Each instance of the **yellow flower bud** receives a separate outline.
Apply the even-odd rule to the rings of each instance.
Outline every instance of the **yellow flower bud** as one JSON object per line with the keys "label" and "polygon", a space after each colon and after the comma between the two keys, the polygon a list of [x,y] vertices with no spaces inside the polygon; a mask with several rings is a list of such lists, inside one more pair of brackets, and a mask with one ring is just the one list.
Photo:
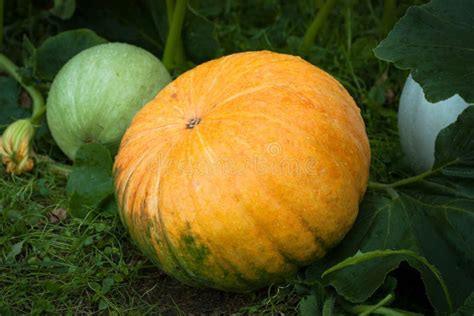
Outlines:
{"label": "yellow flower bud", "polygon": [[29,119],[22,119],[16,121],[7,127],[0,139],[0,154],[3,164],[5,164],[7,172],[17,174],[30,171],[33,169],[34,163],[31,157],[33,153],[31,147],[31,142],[34,135],[34,128]]}

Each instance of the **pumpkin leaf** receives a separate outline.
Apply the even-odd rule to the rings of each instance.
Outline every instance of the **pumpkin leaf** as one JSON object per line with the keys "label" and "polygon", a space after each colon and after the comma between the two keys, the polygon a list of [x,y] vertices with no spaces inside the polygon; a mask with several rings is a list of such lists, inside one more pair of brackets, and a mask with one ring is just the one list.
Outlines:
{"label": "pumpkin leaf", "polygon": [[324,304],[327,299],[328,293],[321,282],[310,282],[309,284],[301,283],[295,283],[294,285],[297,295],[298,293],[301,297],[298,305],[299,315],[304,316],[308,315],[318,316],[322,315],[323,308]]}
{"label": "pumpkin leaf", "polygon": [[50,10],[51,14],[52,14],[58,17],[63,20],[67,20],[67,19],[71,18],[75,11],[76,7],[76,0],[54,0],[54,7]]}
{"label": "pumpkin leaf", "polygon": [[19,103],[20,87],[16,81],[13,78],[0,76],[0,134],[8,125],[10,123],[20,118],[28,117],[30,115],[29,111],[25,108],[20,107]]}
{"label": "pumpkin leaf", "polygon": [[[353,228],[342,243],[330,255],[307,270],[307,278],[316,279],[327,269],[359,251],[366,252],[381,250],[408,250],[420,257],[424,257],[441,273],[451,297],[453,308],[459,307],[474,289],[474,226],[474,175],[472,171],[474,166],[474,107],[470,106],[459,116],[457,120],[439,133],[436,143],[435,162],[434,169],[418,176],[402,180],[391,185],[371,186],[368,191],[360,207],[360,213]],[[439,312],[451,312],[446,299],[433,293],[439,293],[438,285],[424,278],[425,286],[433,305]],[[382,271],[372,268],[365,282],[379,278]]]}
{"label": "pumpkin leaf", "polygon": [[454,316],[470,316],[474,315],[474,292],[472,293],[471,293],[462,306],[461,305],[453,315]]}
{"label": "pumpkin leaf", "polygon": [[162,0],[161,1],[151,0],[143,0],[145,6],[150,13],[152,18],[156,33],[161,43],[165,43],[169,30],[169,26],[170,22],[168,19],[166,2]]}
{"label": "pumpkin leaf", "polygon": [[299,315],[302,316],[320,316],[322,307],[320,306],[320,302],[318,302],[318,297],[314,294],[304,296],[300,301],[299,304]]}
{"label": "pumpkin leaf", "polygon": [[380,59],[391,62],[401,69],[411,69],[413,77],[422,87],[428,100],[432,102],[440,101],[448,98],[455,94],[459,94],[469,103],[474,102],[474,91],[471,86],[474,79],[474,25],[472,14],[474,10],[474,1],[468,0],[456,0],[450,1],[434,0],[424,5],[410,7],[404,17],[400,19],[388,36],[375,49],[375,55]]}
{"label": "pumpkin leaf", "polygon": [[105,43],[108,41],[87,29],[78,29],[59,33],[58,35],[50,37],[41,45],[37,48],[34,59],[36,59],[34,63],[36,66],[35,75],[41,79],[50,81],[53,80],[56,74],[67,61],[85,49],[101,44]]}
{"label": "pumpkin leaf", "polygon": [[141,47],[158,56],[162,55],[163,48],[167,33],[166,5],[164,0],[142,0],[134,1],[132,6],[129,0],[105,0],[101,1],[91,0],[82,0],[77,2],[77,10],[79,14],[76,14],[68,21],[70,26],[74,28],[82,28],[86,27],[92,30],[111,41],[116,41],[123,42]]}
{"label": "pumpkin leaf", "polygon": [[94,143],[84,145],[78,150],[72,171],[68,178],[66,189],[69,197],[69,210],[73,216],[82,218],[85,217],[90,210],[98,208],[111,197],[113,197],[114,189],[112,171],[112,159],[109,151],[103,145]]}
{"label": "pumpkin leaf", "polygon": [[325,271],[322,275],[323,282],[327,285],[331,285],[336,288],[337,292],[342,295],[348,300],[355,303],[363,302],[370,298],[374,293],[383,283],[388,273],[396,269],[402,261],[406,261],[412,266],[421,272],[422,278],[427,285],[428,294],[432,302],[438,310],[450,310],[451,300],[446,285],[438,270],[425,259],[408,250],[377,250],[365,253],[358,252],[353,256],[348,258]]}
{"label": "pumpkin leaf", "polygon": [[195,10],[190,7],[187,13],[184,27],[183,38],[186,55],[196,63],[200,63],[209,60],[218,56],[220,49],[220,45],[217,37],[217,33],[215,25],[212,22]]}

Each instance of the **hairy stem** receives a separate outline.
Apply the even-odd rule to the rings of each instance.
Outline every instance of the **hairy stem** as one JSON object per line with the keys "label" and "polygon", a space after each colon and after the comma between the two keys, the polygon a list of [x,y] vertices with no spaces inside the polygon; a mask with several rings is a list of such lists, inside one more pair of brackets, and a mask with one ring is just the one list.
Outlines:
{"label": "hairy stem", "polygon": [[167,69],[170,71],[174,69],[176,65],[175,61],[176,53],[178,49],[179,43],[181,40],[181,33],[187,4],[187,0],[176,0],[176,4],[173,10],[166,8],[169,13],[173,12],[171,23],[166,41],[163,57],[163,62]]}
{"label": "hairy stem", "polygon": [[322,7],[321,7],[308,28],[304,36],[303,41],[301,48],[304,52],[307,52],[311,46],[313,44],[318,32],[325,23],[330,12],[336,3],[336,0],[327,0]]}
{"label": "hairy stem", "polygon": [[33,111],[31,121],[34,124],[38,124],[41,120],[43,114],[45,113],[46,109],[43,97],[39,91],[33,86],[24,84],[20,76],[17,71],[18,67],[9,59],[4,55],[0,53],[0,70],[4,70],[6,72],[16,80],[28,93],[32,100],[33,107]]}

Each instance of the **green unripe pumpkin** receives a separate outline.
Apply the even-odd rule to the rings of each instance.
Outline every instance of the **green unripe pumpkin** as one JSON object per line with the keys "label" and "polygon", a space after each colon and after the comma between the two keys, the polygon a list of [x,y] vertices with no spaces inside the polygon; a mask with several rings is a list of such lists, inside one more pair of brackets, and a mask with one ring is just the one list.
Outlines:
{"label": "green unripe pumpkin", "polygon": [[84,50],[65,64],[53,81],[47,101],[47,119],[53,138],[64,153],[73,161],[79,147],[86,143],[97,142],[107,146],[113,153],[117,150],[120,140],[135,114],[165,86],[171,81],[170,76],[163,64],[155,56],[141,48],[127,44],[119,43],[107,43]]}

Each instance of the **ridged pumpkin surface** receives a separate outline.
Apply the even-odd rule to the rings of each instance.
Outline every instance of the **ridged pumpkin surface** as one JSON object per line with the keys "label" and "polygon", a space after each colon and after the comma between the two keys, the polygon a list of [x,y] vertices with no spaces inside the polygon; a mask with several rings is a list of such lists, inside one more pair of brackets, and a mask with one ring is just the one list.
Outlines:
{"label": "ridged pumpkin surface", "polygon": [[276,282],[292,274],[300,267],[320,258],[341,240],[351,227],[358,213],[358,204],[364,194],[368,178],[370,151],[363,121],[358,108],[346,90],[330,75],[298,57],[264,51],[234,54],[205,63],[183,74],[164,89],[137,114],[122,140],[115,164],[116,190],[122,220],[139,247],[165,271],[188,284],[232,291],[246,291]]}

